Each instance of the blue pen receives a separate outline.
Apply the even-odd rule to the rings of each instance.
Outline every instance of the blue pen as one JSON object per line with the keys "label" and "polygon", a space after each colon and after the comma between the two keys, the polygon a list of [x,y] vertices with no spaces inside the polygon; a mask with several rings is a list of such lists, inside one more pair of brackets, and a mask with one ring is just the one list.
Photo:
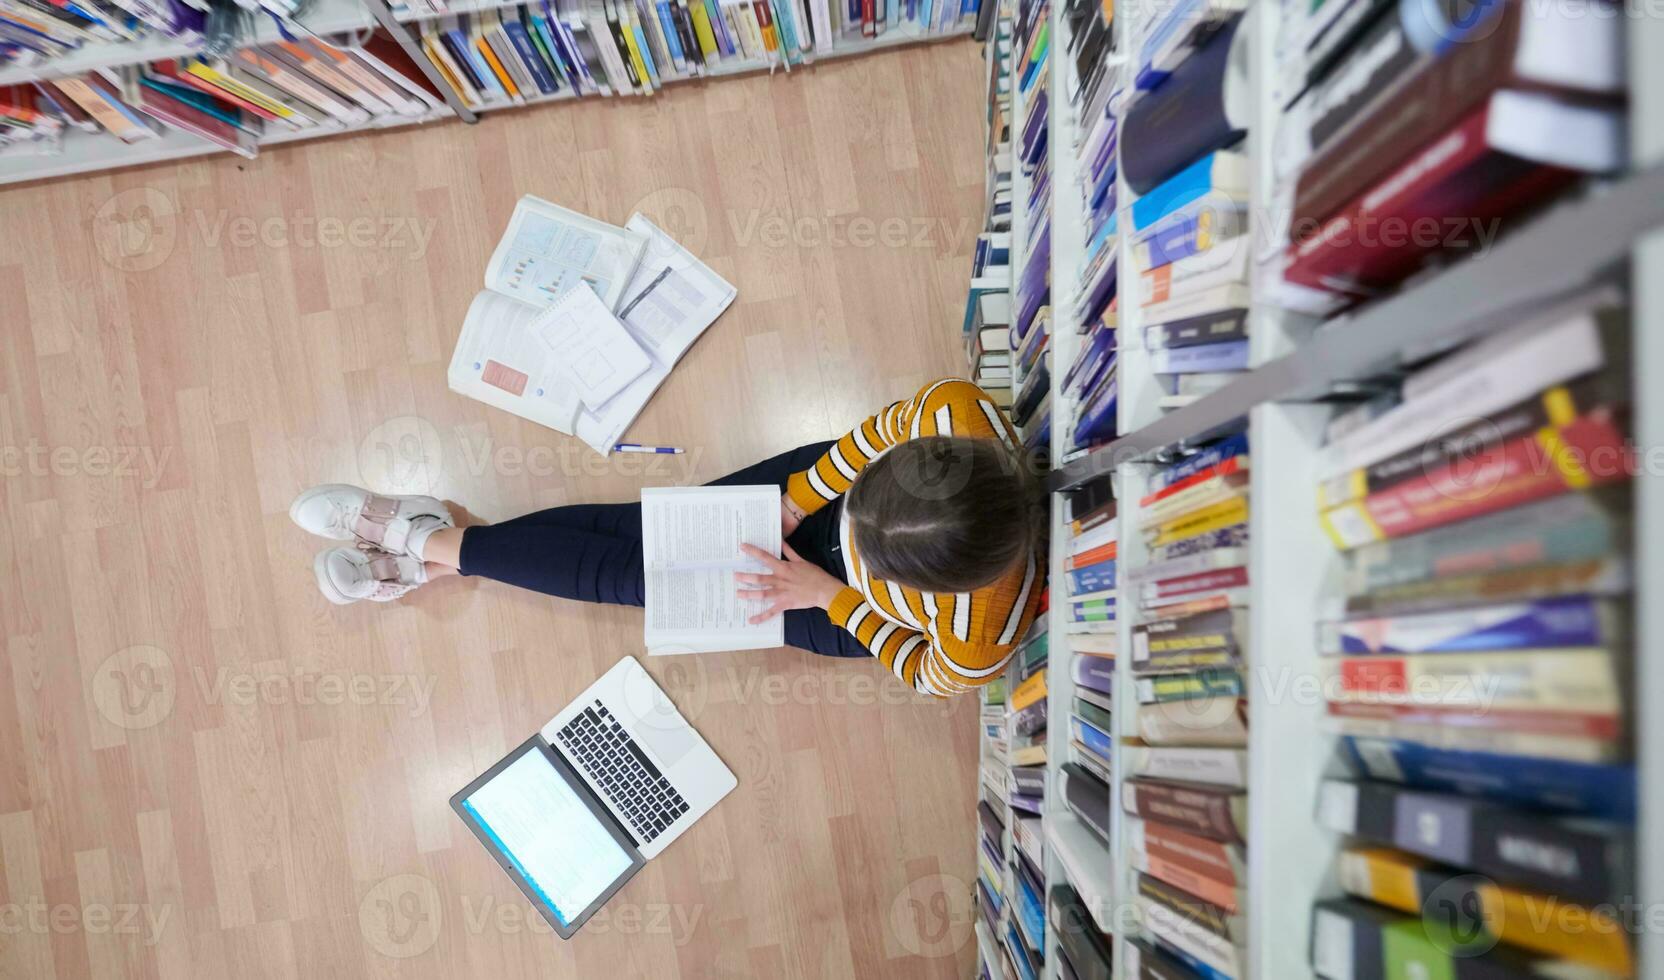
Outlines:
{"label": "blue pen", "polygon": [[682,454],[683,450],[679,448],[641,445],[635,444],[619,443],[614,446],[614,452],[658,454]]}

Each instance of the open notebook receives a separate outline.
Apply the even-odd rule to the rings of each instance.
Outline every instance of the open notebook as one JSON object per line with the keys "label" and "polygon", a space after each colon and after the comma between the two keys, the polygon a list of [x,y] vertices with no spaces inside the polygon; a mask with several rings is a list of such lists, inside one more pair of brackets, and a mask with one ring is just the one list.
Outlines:
{"label": "open notebook", "polygon": [[746,486],[647,488],[642,491],[643,555],[646,573],[646,645],[651,655],[761,649],[784,645],[783,617],[777,616],[754,626],[746,621],[764,607],[758,599],[742,596],[733,576],[739,572],[763,570],[739,550],[743,542],[777,556],[781,553],[780,489],[776,486]]}
{"label": "open notebook", "polygon": [[[530,197],[522,199],[486,273],[486,286],[469,307],[448,371],[448,385],[456,392],[550,428],[580,437],[599,453],[610,452],[693,342],[733,302],[736,290],[639,213],[621,229]],[[603,347],[594,342],[595,331],[570,331],[572,315],[596,316],[595,309],[578,309],[585,297],[569,295],[580,285],[588,286],[623,329]],[[598,346],[611,366],[630,361],[627,382],[599,393],[611,396],[597,401],[593,380]]]}

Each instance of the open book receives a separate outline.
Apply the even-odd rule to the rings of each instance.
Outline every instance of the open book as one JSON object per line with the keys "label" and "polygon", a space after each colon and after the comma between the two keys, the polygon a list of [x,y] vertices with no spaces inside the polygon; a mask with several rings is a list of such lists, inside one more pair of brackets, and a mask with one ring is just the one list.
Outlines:
{"label": "open book", "polygon": [[646,646],[652,655],[775,648],[784,644],[783,617],[776,616],[756,626],[747,620],[764,607],[758,599],[743,595],[734,578],[736,573],[762,571],[757,562],[741,553],[740,544],[751,544],[775,556],[781,554],[782,536],[778,486],[647,488],[642,491],[643,554],[646,574]]}
{"label": "open book", "polygon": [[[634,215],[623,230],[531,198],[523,198],[486,274],[486,290],[478,294],[468,310],[448,372],[448,384],[455,392],[561,432],[577,435],[602,454],[610,452],[693,342],[732,303],[737,290],[641,215]],[[646,358],[647,367],[602,404],[586,404],[578,379],[586,362],[580,357],[568,357],[548,339],[560,331],[540,318],[578,283],[588,284]],[[566,289],[541,288],[527,277],[529,268],[553,269],[553,262],[527,264],[524,257],[537,250],[515,242],[573,241],[543,224],[565,221],[555,213],[577,219],[567,230],[592,236],[591,271],[562,279]]]}

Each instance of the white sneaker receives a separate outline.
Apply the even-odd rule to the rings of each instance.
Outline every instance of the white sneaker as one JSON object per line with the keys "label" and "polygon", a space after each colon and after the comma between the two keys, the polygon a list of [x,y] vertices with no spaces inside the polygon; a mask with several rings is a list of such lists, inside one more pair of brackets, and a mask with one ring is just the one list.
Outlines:
{"label": "white sneaker", "polygon": [[334,604],[344,605],[367,599],[378,603],[396,600],[427,581],[424,563],[414,557],[393,555],[371,549],[340,547],[323,551],[316,556],[314,567],[317,582],[322,594]]}
{"label": "white sneaker", "polygon": [[412,531],[454,527],[454,521],[443,503],[435,498],[421,495],[387,496],[349,485],[322,485],[303,492],[293,502],[289,512],[292,520],[303,529],[320,536],[337,540],[359,542],[391,555],[400,556],[409,554],[408,546]]}

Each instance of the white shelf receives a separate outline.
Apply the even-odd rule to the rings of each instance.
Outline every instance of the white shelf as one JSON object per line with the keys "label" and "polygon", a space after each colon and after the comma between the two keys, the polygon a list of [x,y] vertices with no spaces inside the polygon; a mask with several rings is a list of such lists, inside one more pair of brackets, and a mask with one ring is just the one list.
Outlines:
{"label": "white shelf", "polygon": [[[1048,850],[1055,856],[1062,874],[1076,891],[1099,929],[1108,932],[1115,932],[1116,908],[1114,882],[1107,859],[1108,853],[1103,843],[1072,813],[1065,810],[1058,813],[1048,813],[1044,818]],[[1056,962],[1055,949],[1048,952],[1048,965]],[[1048,936],[1048,945],[1056,938]]]}
{"label": "white shelf", "polygon": [[[108,133],[69,132],[64,136],[64,153],[44,156],[0,156],[0,185],[19,183],[112,169],[135,167],[227,152],[217,145],[165,125],[158,138],[131,145],[123,143]],[[455,117],[447,107],[418,116],[393,116],[380,118],[355,126],[332,125],[299,130],[271,129],[259,140],[263,147],[280,145],[329,136],[420,124]]]}
{"label": "white shelf", "polygon": [[[200,44],[158,34],[133,41],[86,44],[60,57],[29,66],[11,66],[0,68],[0,86],[81,74],[95,70],[188,56],[199,50]],[[366,28],[374,24],[374,18],[361,0],[316,0],[316,8],[295,20],[306,29],[317,34],[329,34]],[[246,46],[276,42],[283,39],[271,17],[262,13],[254,16],[255,34]]]}

